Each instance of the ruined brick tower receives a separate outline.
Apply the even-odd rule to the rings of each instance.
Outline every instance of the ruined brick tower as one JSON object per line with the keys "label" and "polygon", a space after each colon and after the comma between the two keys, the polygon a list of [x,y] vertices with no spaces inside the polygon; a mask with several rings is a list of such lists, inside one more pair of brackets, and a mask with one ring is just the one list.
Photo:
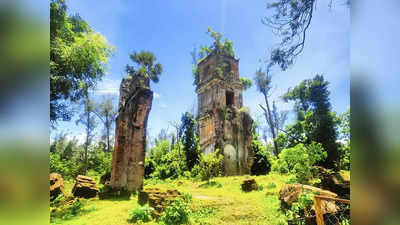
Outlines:
{"label": "ruined brick tower", "polygon": [[208,154],[219,148],[224,157],[224,175],[236,175],[249,174],[253,158],[253,153],[251,149],[252,129],[253,121],[245,107],[243,108],[242,92],[243,86],[239,79],[238,68],[238,60],[233,57],[222,55],[213,52],[198,64],[199,76],[196,90],[198,97],[198,118],[200,141],[200,147],[202,152]]}

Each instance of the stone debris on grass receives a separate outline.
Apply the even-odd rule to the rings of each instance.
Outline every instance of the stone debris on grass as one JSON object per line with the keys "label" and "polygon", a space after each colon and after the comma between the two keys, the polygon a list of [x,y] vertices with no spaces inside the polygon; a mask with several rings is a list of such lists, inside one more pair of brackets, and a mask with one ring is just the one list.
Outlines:
{"label": "stone debris on grass", "polygon": [[[299,196],[303,193],[307,194],[311,194],[315,193],[317,195],[333,198],[336,198],[338,195],[335,193],[315,187],[307,185],[299,184],[288,184],[283,186],[280,190],[279,195],[279,199],[281,202],[281,209],[284,210],[290,209],[293,203],[298,202]],[[330,213],[336,213],[338,209],[336,205],[335,201],[321,200],[321,206],[323,214]]]}
{"label": "stone debris on grass", "polygon": [[56,173],[50,173],[49,179],[50,181],[50,200],[52,201],[57,198],[60,193],[65,194],[65,190],[62,176],[60,174]]}
{"label": "stone debris on grass", "polygon": [[150,207],[154,209],[153,211],[152,209],[152,216],[155,217],[160,217],[162,213],[169,204],[173,201],[177,199],[182,199],[183,201],[183,197],[181,193],[177,190],[166,190],[166,191],[156,188],[149,188],[139,191],[138,198],[138,202],[141,206],[148,203]]}
{"label": "stone debris on grass", "polygon": [[91,177],[80,175],[79,174],[76,178],[76,182],[72,190],[72,193],[74,197],[83,198],[95,198],[99,190],[96,185],[96,182]]}

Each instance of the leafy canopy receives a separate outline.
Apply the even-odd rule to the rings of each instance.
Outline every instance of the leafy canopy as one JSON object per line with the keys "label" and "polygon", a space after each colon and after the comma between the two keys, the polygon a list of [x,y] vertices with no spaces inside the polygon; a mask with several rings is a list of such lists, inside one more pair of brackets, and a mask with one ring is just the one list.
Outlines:
{"label": "leafy canopy", "polygon": [[183,136],[182,135],[182,140],[186,157],[186,164],[188,169],[191,170],[195,165],[199,163],[199,159],[200,155],[199,156],[198,141],[196,135],[196,131],[197,123],[194,117],[191,113],[187,112],[186,113],[182,115],[181,122],[182,124],[180,132],[182,132]]}
{"label": "leafy canopy", "polygon": [[310,143],[314,141],[322,144],[323,148],[327,151],[328,155],[327,160],[323,164],[324,167],[331,169],[336,168],[339,160],[337,138],[337,131],[335,127],[334,114],[331,110],[331,106],[329,98],[330,93],[328,89],[329,82],[325,81],[323,75],[317,75],[312,79],[305,80],[293,89],[289,89],[287,93],[282,97],[286,101],[294,101],[297,114],[297,122],[289,128],[289,133],[292,133],[291,137],[295,136],[304,143]]}
{"label": "leafy canopy", "polygon": [[307,146],[300,144],[296,145],[295,147],[283,149],[279,155],[279,158],[272,161],[272,171],[278,172],[282,174],[294,174],[299,182],[304,183],[309,182],[312,178],[312,166],[323,160],[327,157],[327,153],[323,150],[322,146],[318,143],[314,142]]}
{"label": "leafy canopy", "polygon": [[67,6],[63,0],[51,0],[50,5],[50,120],[53,124],[59,120],[70,120],[74,111],[70,109],[68,101],[76,102],[87,95],[89,89],[94,88],[96,84],[104,76],[107,60],[112,54],[114,49],[101,34],[94,32],[87,22],[82,19],[78,14],[71,16],[67,16]]}
{"label": "leafy canopy", "polygon": [[162,66],[161,64],[157,62],[157,60],[155,56],[152,52],[146,51],[142,51],[138,53],[135,51],[128,57],[135,63],[136,67],[136,70],[134,66],[126,65],[126,71],[131,77],[135,76],[139,76],[139,77],[152,80],[155,84],[159,82],[159,76],[161,75],[162,71]]}

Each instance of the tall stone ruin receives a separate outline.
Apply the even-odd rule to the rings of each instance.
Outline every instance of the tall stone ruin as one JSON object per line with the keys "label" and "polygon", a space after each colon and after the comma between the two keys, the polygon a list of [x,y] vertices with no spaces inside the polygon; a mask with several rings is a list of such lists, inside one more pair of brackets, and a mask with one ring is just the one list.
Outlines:
{"label": "tall stone ruin", "polygon": [[246,108],[243,108],[243,103],[242,94],[243,86],[239,79],[238,68],[238,60],[233,57],[222,55],[213,52],[198,64],[199,74],[198,82],[196,90],[198,97],[198,118],[200,141],[200,148],[203,153],[208,154],[218,149],[223,155],[224,175],[236,175],[249,174],[254,155],[251,149],[252,131],[252,127],[253,121]]}
{"label": "tall stone ruin", "polygon": [[133,78],[124,78],[121,83],[120,88],[120,96],[119,101],[118,116],[116,120],[115,143],[112,161],[112,167],[110,185],[115,190],[125,190],[132,192],[141,189],[143,185],[145,152],[146,146],[146,133],[148,116],[152,105],[153,93],[149,88],[149,79],[140,78],[136,76]]}

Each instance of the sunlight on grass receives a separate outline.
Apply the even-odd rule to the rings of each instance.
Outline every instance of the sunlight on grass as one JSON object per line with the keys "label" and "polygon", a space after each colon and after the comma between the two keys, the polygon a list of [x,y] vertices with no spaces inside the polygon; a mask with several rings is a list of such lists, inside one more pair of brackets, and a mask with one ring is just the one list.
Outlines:
{"label": "sunlight on grass", "polygon": [[[192,214],[190,218],[192,224],[239,224],[264,225],[269,224],[274,225],[279,224],[283,217],[283,215],[279,209],[280,205],[278,198],[278,191],[289,177],[271,173],[265,176],[245,176],[219,177],[212,180],[217,185],[202,186],[205,182],[182,179],[178,179],[167,182],[150,181],[146,180],[144,188],[155,187],[162,189],[176,189],[182,192],[189,193],[193,196],[193,200],[189,204]],[[96,199],[88,200],[84,209],[93,209],[85,213],[76,216],[68,220],[55,219],[52,224],[77,225],[112,225],[117,224],[121,225],[128,224],[129,211],[137,206],[137,196],[131,196],[131,200],[102,200]],[[246,193],[242,191],[240,185],[244,179],[253,178],[258,184],[264,186],[263,190]],[[67,181],[65,186],[68,192],[72,189],[72,182]],[[153,221],[144,224],[161,224]]]}

